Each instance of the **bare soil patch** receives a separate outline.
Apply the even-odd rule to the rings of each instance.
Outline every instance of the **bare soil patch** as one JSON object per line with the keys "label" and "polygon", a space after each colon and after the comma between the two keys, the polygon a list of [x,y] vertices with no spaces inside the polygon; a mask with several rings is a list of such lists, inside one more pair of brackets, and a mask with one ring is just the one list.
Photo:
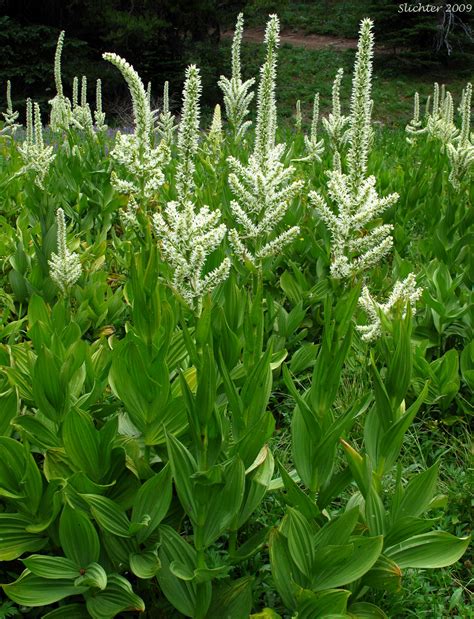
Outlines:
{"label": "bare soil patch", "polygon": [[[283,30],[280,34],[280,38],[281,44],[288,44],[314,50],[323,49],[334,49],[338,50],[357,49],[357,39],[351,39],[327,35],[309,34],[307,35],[299,31],[291,30]],[[247,42],[258,43],[263,43],[265,29],[262,27],[252,27],[244,30],[243,36],[243,40]],[[222,38],[233,38],[233,30],[226,30],[221,33]],[[380,52],[387,51],[383,46],[376,46],[376,50]]]}

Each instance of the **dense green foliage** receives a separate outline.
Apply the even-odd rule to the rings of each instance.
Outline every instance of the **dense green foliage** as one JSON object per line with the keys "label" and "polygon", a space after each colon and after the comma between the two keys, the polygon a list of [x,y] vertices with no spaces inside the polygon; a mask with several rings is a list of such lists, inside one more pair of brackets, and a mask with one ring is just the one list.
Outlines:
{"label": "dense green foliage", "polygon": [[[162,139],[154,129],[143,83],[133,69],[117,56],[106,56],[126,78],[134,99],[136,128],[132,136],[115,136],[87,123],[87,101],[73,106],[67,126],[50,131],[45,145],[38,110],[25,142],[8,127],[0,136],[0,449],[0,548],[3,615],[25,609],[29,617],[128,617],[144,611],[151,617],[256,619],[338,617],[406,617],[406,600],[413,600],[417,583],[431,586],[421,571],[452,566],[454,584],[446,588],[447,571],[436,581],[453,616],[468,616],[463,557],[468,541],[466,456],[460,446],[473,411],[474,359],[472,312],[472,188],[467,175],[455,189],[449,181],[449,160],[439,147],[422,137],[409,146],[401,129],[371,129],[369,112],[365,126],[368,173],[375,176],[378,195],[399,194],[399,200],[356,234],[361,246],[377,226],[393,225],[394,251],[364,272],[343,280],[330,277],[334,241],[307,196],[313,189],[327,197],[327,171],[335,165],[330,143],[321,131],[324,149],[310,159],[302,131],[287,128],[276,132],[271,61],[275,61],[275,38],[269,41],[258,101],[257,127],[240,140],[216,121],[211,132],[198,132],[200,83],[197,68],[189,68],[178,138]],[[259,175],[264,168],[268,182],[255,191],[270,210],[275,175],[294,166],[288,211],[278,221],[279,231],[299,228],[297,237],[272,254],[258,252],[277,239],[269,223],[253,241],[251,259],[241,261],[233,241],[207,229],[195,244],[213,247],[204,261],[187,246],[189,264],[171,262],[194,231],[182,226],[174,238],[162,229],[183,211],[197,226],[216,215],[230,230],[235,227],[236,199],[245,198],[247,165]],[[374,342],[366,342],[356,326],[368,320],[357,303],[363,282],[380,299],[412,271],[423,291],[415,316],[409,304],[397,303],[392,314],[381,317],[383,334]],[[228,278],[193,305],[178,286],[188,277],[196,287],[224,263],[231,266]],[[340,164],[350,167],[347,145],[340,144]],[[440,616],[436,599],[425,616]],[[241,243],[250,241],[240,217]],[[203,267],[196,272],[185,272],[190,263]],[[49,165],[31,166],[40,155]]]}

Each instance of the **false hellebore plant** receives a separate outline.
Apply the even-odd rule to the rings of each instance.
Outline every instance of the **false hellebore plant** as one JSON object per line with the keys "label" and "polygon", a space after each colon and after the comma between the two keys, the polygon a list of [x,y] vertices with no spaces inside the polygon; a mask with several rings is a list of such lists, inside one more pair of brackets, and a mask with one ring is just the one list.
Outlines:
{"label": "false hellebore plant", "polygon": [[314,191],[310,193],[310,199],[318,214],[327,226],[332,236],[332,254],[331,275],[336,278],[352,278],[376,264],[390,251],[393,242],[391,235],[392,226],[387,224],[378,224],[373,221],[398,200],[398,195],[394,193],[384,198],[379,197],[375,188],[376,180],[374,176],[367,176],[367,164],[371,131],[371,83],[373,44],[372,21],[366,18],[362,23],[355,65],[352,95],[349,137],[348,168],[347,174],[337,169],[329,172],[328,192],[331,199],[337,206],[338,214],[334,213],[320,194]]}
{"label": "false hellebore plant", "polygon": [[113,172],[111,181],[114,187],[119,193],[128,194],[133,198],[131,206],[127,214],[133,219],[133,210],[137,202],[144,206],[157,192],[164,181],[164,175],[161,168],[169,161],[170,154],[167,144],[163,141],[156,147],[152,144],[153,123],[149,100],[143,83],[135,69],[124,59],[113,53],[104,53],[103,57],[119,69],[128,85],[132,100],[135,125],[134,134],[126,135],[117,132],[114,149],[110,153],[112,158],[125,174],[125,178]]}
{"label": "false hellebore plant", "polygon": [[228,161],[231,172],[229,176],[229,184],[237,199],[231,201],[230,208],[238,227],[229,231],[229,240],[237,256],[243,261],[260,268],[262,260],[278,253],[298,235],[299,227],[295,226],[274,237],[274,231],[284,216],[292,199],[298,194],[304,184],[301,180],[293,181],[294,167],[285,167],[282,160],[285,144],[275,144],[277,123],[275,88],[277,57],[277,49],[279,41],[279,22],[276,15],[272,15],[267,25],[265,36],[267,51],[266,60],[262,67],[257,97],[257,116],[255,132],[255,146],[246,166],[234,157],[229,157]]}
{"label": "false hellebore plant", "polygon": [[56,96],[49,102],[51,106],[50,121],[50,126],[53,131],[64,131],[68,129],[71,123],[72,111],[71,101],[64,95],[61,72],[61,58],[65,35],[65,31],[61,31],[57,43],[54,65],[54,76],[56,88]]}
{"label": "false hellebore plant", "polygon": [[2,131],[8,130],[13,136],[16,131],[21,125],[16,122],[19,116],[19,112],[13,110],[13,107],[11,95],[11,84],[10,80],[7,80],[6,97],[7,103],[7,107],[6,112],[3,112],[2,114],[5,120],[5,126]]}
{"label": "false hellebore plant", "polygon": [[254,95],[250,90],[256,80],[252,78],[244,82],[241,76],[241,65],[240,54],[243,29],[243,14],[239,13],[237,20],[232,45],[232,76],[230,80],[222,75],[218,83],[224,95],[224,102],[227,118],[232,128],[233,134],[236,139],[242,138],[250,126],[252,122],[245,119],[249,112],[249,107]]}
{"label": "false hellebore plant", "polygon": [[74,252],[70,252],[67,247],[67,237],[64,213],[63,209],[59,208],[56,213],[57,235],[57,253],[53,253],[49,262],[51,278],[60,289],[65,296],[69,289],[79,278],[82,271],[79,256]]}
{"label": "false hellebore plant", "polygon": [[339,68],[332,86],[332,111],[327,118],[322,117],[322,124],[330,139],[330,144],[334,154],[340,154],[343,146],[347,141],[349,137],[348,126],[350,122],[350,117],[341,114],[340,88],[344,72],[343,68]]}
{"label": "false hellebore plant", "polygon": [[434,86],[432,110],[430,110],[431,97],[427,99],[424,124],[420,117],[419,93],[414,94],[414,113],[413,118],[405,128],[408,134],[407,141],[414,145],[418,136],[425,135],[430,139],[438,141],[441,145],[441,150],[447,153],[451,168],[449,180],[456,190],[460,190],[460,182],[464,176],[469,178],[474,162],[474,146],[470,129],[472,88],[472,84],[468,83],[463,91],[459,111],[461,115],[461,129],[457,129],[454,119],[454,107],[451,93],[445,89],[443,84],[440,90],[439,84],[435,82]]}
{"label": "false hellebore plant", "polygon": [[164,86],[162,108],[158,118],[156,130],[161,139],[170,146],[173,142],[174,132],[176,128],[174,121],[174,117],[171,113],[169,107],[169,82],[165,80]]}
{"label": "false hellebore plant", "polygon": [[317,127],[319,119],[319,93],[316,93],[314,97],[313,106],[312,121],[310,131],[310,135],[304,135],[304,142],[307,156],[295,161],[314,161],[321,162],[321,155],[324,150],[324,145],[323,140],[318,140]]}
{"label": "false hellebore plant", "polygon": [[23,174],[29,171],[33,171],[35,175],[35,183],[40,189],[44,189],[43,183],[51,164],[56,156],[53,152],[53,146],[45,146],[43,138],[43,131],[40,108],[37,102],[34,105],[34,121],[33,118],[33,106],[31,100],[28,98],[26,113],[26,138],[22,145],[17,148],[23,160],[24,166],[18,171],[17,175]]}
{"label": "false hellebore plant", "polygon": [[[375,176],[367,176],[367,163],[372,139],[371,116],[372,106],[371,91],[372,60],[374,39],[372,31],[373,21],[365,18],[361,23],[360,35],[355,63],[351,103],[350,126],[348,136],[349,144],[347,174],[338,168],[340,159],[336,157],[336,169],[329,172],[328,191],[330,199],[337,205],[337,214],[327,205],[323,197],[314,190],[309,197],[316,211],[328,228],[332,237],[332,254],[331,275],[337,279],[355,278],[381,261],[390,251],[393,244],[391,224],[376,223],[378,218],[399,199],[396,193],[380,198],[375,187],[376,180]],[[361,327],[365,339],[372,339],[380,334],[380,324],[379,312],[391,309],[390,299],[385,305],[375,302],[365,288],[360,303],[365,310],[372,304],[369,316],[375,320],[371,327]],[[414,282],[410,276],[402,283],[397,283],[391,297],[409,301],[413,310],[420,293],[414,286]]]}
{"label": "false hellebore plant", "polygon": [[221,211],[212,211],[205,205],[196,211],[193,200],[195,187],[194,174],[195,169],[194,158],[198,149],[199,133],[201,80],[198,68],[191,64],[186,72],[181,119],[178,131],[178,162],[176,170],[177,201],[168,202],[162,213],[154,213],[153,218],[154,230],[159,241],[162,255],[173,271],[173,287],[196,313],[201,314],[202,298],[227,278],[230,270],[230,260],[226,257],[220,265],[203,276],[203,272],[207,258],[220,244],[226,234],[226,226],[219,223]]}

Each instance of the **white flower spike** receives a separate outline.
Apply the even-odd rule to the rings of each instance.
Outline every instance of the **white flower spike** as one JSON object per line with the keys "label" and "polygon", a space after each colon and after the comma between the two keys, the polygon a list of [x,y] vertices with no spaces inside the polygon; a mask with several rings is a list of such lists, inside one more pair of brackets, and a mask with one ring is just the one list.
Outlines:
{"label": "white flower spike", "polygon": [[241,140],[252,123],[246,119],[249,113],[249,106],[255,94],[250,90],[254,84],[256,79],[252,78],[244,82],[241,76],[241,44],[243,32],[243,26],[244,22],[242,13],[240,13],[237,19],[232,46],[232,77],[229,79],[221,75],[218,84],[223,93],[224,103],[227,119],[231,127],[235,140]]}
{"label": "white flower spike", "polygon": [[68,251],[67,244],[67,239],[65,219],[63,210],[59,208],[56,213],[57,231],[57,253],[53,253],[49,262],[51,277],[64,295],[66,295],[71,287],[80,277],[82,270],[79,257],[76,253]]}

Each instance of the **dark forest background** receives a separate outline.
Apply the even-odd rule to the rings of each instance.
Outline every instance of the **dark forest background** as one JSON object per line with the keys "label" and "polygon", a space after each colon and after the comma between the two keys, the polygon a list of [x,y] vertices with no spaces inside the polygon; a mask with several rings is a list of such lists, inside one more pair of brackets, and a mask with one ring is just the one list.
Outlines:
{"label": "dark forest background", "polygon": [[[399,13],[399,3],[391,0],[311,0],[301,1],[279,0],[76,0],[0,0],[0,101],[3,101],[4,84],[8,78],[12,81],[14,101],[23,102],[26,96],[31,96],[46,106],[48,99],[54,96],[53,67],[54,50],[60,30],[66,30],[66,40],[63,55],[63,81],[68,95],[74,75],[87,75],[92,93],[94,80],[100,76],[104,83],[104,98],[107,111],[114,112],[127,95],[119,72],[100,58],[103,51],[114,51],[124,57],[136,67],[145,83],[150,80],[156,97],[166,79],[170,80],[172,93],[180,93],[185,66],[194,61],[201,69],[204,84],[203,103],[207,107],[221,99],[215,82],[222,73],[229,74],[229,39],[222,40],[222,32],[232,28],[238,11],[244,11],[247,25],[263,26],[270,11],[279,13],[283,28],[305,32],[356,38],[359,19],[367,14],[376,20],[378,42],[389,48],[390,53],[382,59],[384,69],[402,72],[428,73],[441,70],[448,74],[467,74],[474,66],[472,35],[473,12],[460,11],[448,15],[444,9],[438,13]],[[430,4],[447,5],[440,0],[431,0]],[[180,95],[175,95],[176,104]]]}

